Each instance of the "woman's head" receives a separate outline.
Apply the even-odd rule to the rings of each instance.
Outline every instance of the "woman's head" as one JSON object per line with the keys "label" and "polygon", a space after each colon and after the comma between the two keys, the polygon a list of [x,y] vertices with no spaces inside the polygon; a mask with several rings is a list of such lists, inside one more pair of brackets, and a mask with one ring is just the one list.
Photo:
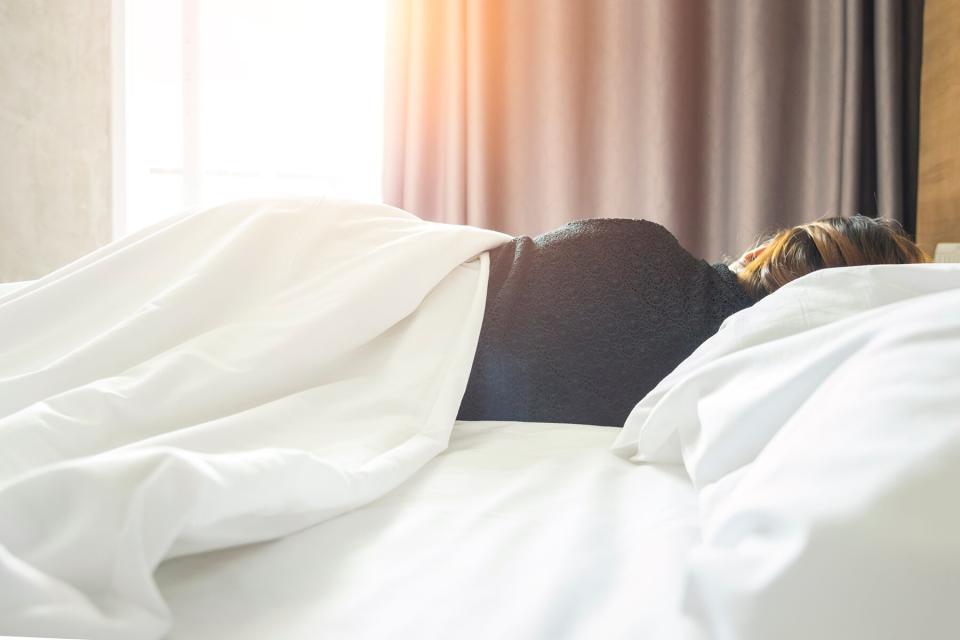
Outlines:
{"label": "woman's head", "polygon": [[740,261],[743,265],[737,274],[739,281],[754,299],[760,299],[791,281],[816,270],[827,268],[875,264],[901,264],[929,262],[929,257],[910,240],[899,224],[891,220],[871,218],[858,215],[851,217],[830,217],[779,231],[743,255]]}

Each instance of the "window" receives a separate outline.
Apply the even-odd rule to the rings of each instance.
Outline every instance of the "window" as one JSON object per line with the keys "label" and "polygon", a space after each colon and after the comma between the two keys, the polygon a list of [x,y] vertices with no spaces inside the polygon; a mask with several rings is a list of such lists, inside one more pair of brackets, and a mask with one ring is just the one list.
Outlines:
{"label": "window", "polygon": [[117,0],[120,59],[115,65],[118,141],[115,157],[118,236],[181,211],[250,196],[323,195],[379,201],[382,154],[384,25],[386,0]]}

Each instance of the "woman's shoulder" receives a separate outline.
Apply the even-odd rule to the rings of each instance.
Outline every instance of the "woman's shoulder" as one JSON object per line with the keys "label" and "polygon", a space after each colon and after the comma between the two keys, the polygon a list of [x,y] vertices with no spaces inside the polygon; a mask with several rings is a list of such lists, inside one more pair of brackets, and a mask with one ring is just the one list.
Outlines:
{"label": "woman's shoulder", "polygon": [[615,230],[622,231],[641,231],[666,234],[672,236],[668,230],[660,224],[644,218],[590,218],[573,220],[565,224],[560,229],[595,231]]}
{"label": "woman's shoulder", "polygon": [[562,247],[582,254],[609,254],[613,255],[658,253],[669,254],[686,253],[680,246],[676,238],[665,228],[659,224],[645,219],[607,218],[597,218],[572,221],[550,232],[535,237],[533,241],[537,246],[548,250]]}
{"label": "woman's shoulder", "polygon": [[508,272],[549,271],[558,275],[584,269],[591,272],[606,271],[611,276],[641,272],[660,271],[676,274],[706,265],[689,254],[669,231],[657,223],[643,219],[611,218],[575,220],[549,232],[534,237],[524,236],[516,237],[491,253],[493,279],[505,279]]}
{"label": "woman's shoulder", "polygon": [[588,238],[592,241],[600,239],[606,239],[611,242],[620,242],[627,241],[632,242],[643,241],[664,242],[676,244],[677,240],[665,227],[652,221],[644,219],[618,218],[591,218],[571,221],[556,229],[536,237],[535,240],[541,240],[546,242],[576,238]]}

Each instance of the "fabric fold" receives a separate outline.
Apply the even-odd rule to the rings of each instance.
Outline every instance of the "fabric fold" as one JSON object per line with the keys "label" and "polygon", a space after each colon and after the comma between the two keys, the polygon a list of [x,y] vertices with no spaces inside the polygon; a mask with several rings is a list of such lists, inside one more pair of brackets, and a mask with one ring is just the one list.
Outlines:
{"label": "fabric fold", "polygon": [[6,337],[0,355],[0,634],[105,638],[160,638],[170,627],[169,613],[154,583],[152,573],[165,558],[281,537],[367,503],[398,486],[445,447],[468,378],[484,308],[488,263],[485,251],[509,239],[497,232],[426,222],[392,207],[337,201],[292,199],[241,202],[175,219],[112,245],[0,299],[0,324]]}

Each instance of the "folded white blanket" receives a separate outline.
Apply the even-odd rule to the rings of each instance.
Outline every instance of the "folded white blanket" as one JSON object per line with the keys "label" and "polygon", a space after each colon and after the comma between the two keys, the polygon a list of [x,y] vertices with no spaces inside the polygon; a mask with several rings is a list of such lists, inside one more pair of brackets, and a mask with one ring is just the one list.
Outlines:
{"label": "folded white blanket", "polygon": [[239,203],[172,220],[108,246],[28,286],[0,297],[0,604],[0,634],[102,638],[157,638],[169,628],[169,615],[151,575],[164,558],[287,535],[375,499],[396,486],[445,447],[467,379],[483,313],[487,273],[485,252],[508,238],[495,232],[425,222],[391,207],[331,201],[289,200]]}

